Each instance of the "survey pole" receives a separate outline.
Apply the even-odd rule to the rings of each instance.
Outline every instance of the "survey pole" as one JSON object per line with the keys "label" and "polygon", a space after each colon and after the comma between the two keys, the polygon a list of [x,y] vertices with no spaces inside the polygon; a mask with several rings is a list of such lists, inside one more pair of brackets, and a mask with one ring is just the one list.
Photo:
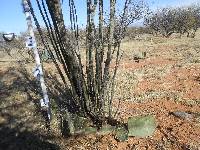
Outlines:
{"label": "survey pole", "polygon": [[36,66],[34,71],[34,75],[40,82],[42,93],[43,95],[43,99],[40,100],[41,106],[44,109],[46,109],[49,121],[50,121],[51,117],[51,113],[50,104],[49,98],[47,92],[47,88],[45,84],[43,73],[42,67],[40,59],[36,41],[33,28],[31,17],[30,7],[29,6],[27,0],[22,0],[22,4],[24,9],[24,13],[26,17],[27,27],[28,25],[28,31],[29,35],[26,42],[26,46],[31,50],[34,52],[34,56],[36,64]]}

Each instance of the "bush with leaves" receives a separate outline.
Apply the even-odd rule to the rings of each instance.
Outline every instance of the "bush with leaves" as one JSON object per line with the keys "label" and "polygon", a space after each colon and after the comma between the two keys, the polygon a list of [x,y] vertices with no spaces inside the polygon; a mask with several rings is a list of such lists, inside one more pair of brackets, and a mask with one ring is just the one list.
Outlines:
{"label": "bush with leaves", "polygon": [[145,20],[144,24],[148,27],[161,34],[166,37],[168,37],[175,32],[175,22],[176,24],[175,17],[176,11],[173,10],[175,9],[168,8],[164,8],[160,10],[159,9],[156,13],[152,13],[145,18]]}
{"label": "bush with leaves", "polygon": [[147,28],[148,27],[154,31],[166,37],[169,37],[171,34],[176,33],[180,33],[180,35],[187,33],[189,37],[190,32],[191,33],[191,37],[195,37],[195,33],[200,26],[200,20],[199,22],[200,16],[200,7],[197,5],[192,5],[194,6],[175,8],[164,8],[150,14],[145,18],[144,24]]}

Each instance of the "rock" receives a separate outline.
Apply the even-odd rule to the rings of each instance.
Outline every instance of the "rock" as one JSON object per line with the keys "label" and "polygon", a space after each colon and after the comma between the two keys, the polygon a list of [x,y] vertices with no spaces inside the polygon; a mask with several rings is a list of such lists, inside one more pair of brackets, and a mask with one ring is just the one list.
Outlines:
{"label": "rock", "polygon": [[189,113],[180,111],[174,111],[176,112],[171,112],[171,114],[179,118],[184,119],[189,121],[193,119],[193,115]]}
{"label": "rock", "polygon": [[154,116],[150,115],[146,116],[144,116],[130,117],[128,120],[128,136],[129,136],[143,137],[141,138],[145,137],[152,136],[156,128],[156,122]]}

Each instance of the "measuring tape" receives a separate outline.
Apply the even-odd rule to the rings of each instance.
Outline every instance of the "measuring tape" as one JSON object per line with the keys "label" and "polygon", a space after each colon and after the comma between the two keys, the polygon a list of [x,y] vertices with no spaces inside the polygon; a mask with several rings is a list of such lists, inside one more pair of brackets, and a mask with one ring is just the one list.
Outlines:
{"label": "measuring tape", "polygon": [[35,58],[36,66],[33,72],[34,76],[36,77],[39,82],[40,80],[41,90],[42,88],[43,99],[40,100],[41,107],[47,110],[47,113],[49,121],[51,120],[51,116],[50,103],[49,98],[47,92],[47,87],[46,87],[43,75],[43,72],[40,59],[39,54],[37,47],[37,43],[36,42],[34,33],[32,24],[30,8],[29,7],[27,0],[23,0],[23,5],[24,11],[26,18],[28,29],[29,35],[26,40],[26,47],[30,49],[31,50],[33,50]]}

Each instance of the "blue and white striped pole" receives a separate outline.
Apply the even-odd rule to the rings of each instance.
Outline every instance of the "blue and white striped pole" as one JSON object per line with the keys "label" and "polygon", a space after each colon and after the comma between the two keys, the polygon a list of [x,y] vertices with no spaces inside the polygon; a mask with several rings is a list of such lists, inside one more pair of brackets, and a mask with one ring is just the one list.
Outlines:
{"label": "blue and white striped pole", "polygon": [[34,75],[40,82],[41,87],[43,96],[43,99],[40,100],[41,106],[42,107],[47,109],[47,111],[49,122],[51,118],[50,102],[49,99],[47,92],[47,89],[45,83],[43,75],[43,71],[42,68],[38,51],[36,42],[34,33],[32,24],[30,8],[28,4],[27,0],[22,0],[23,8],[24,8],[24,12],[25,14],[28,27],[29,37],[28,36],[26,46],[31,50],[33,50],[35,58],[36,66],[34,73]]}

